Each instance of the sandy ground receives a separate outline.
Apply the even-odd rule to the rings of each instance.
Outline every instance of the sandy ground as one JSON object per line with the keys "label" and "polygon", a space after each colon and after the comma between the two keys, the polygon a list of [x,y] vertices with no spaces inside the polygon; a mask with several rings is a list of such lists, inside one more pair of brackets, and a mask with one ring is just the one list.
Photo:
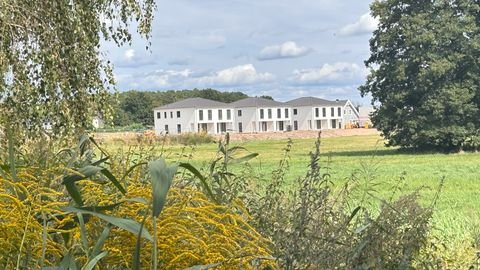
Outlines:
{"label": "sandy ground", "polygon": [[[256,140],[283,139],[291,138],[294,139],[298,139],[317,138],[319,131],[291,131],[289,132],[279,132],[257,133],[234,133],[230,135],[231,140],[242,141]],[[322,138],[338,137],[347,136],[355,136],[370,135],[381,134],[375,129],[346,129],[324,130],[321,131]]]}
{"label": "sandy ground", "polygon": [[[292,131],[288,132],[277,132],[255,133],[234,133],[230,134],[231,141],[269,140],[286,139],[288,138],[297,139],[317,138],[318,134],[318,131]],[[362,128],[358,129],[346,129],[324,130],[322,132],[322,137],[325,138],[334,137],[351,136],[374,135],[380,133],[375,129],[367,129]],[[93,137],[100,141],[111,140],[116,140],[116,139],[128,141],[129,140],[136,140],[137,137],[144,135],[149,136],[154,136],[154,131],[147,131],[143,133],[129,132],[103,133],[96,133]],[[222,137],[220,134],[216,138]]]}

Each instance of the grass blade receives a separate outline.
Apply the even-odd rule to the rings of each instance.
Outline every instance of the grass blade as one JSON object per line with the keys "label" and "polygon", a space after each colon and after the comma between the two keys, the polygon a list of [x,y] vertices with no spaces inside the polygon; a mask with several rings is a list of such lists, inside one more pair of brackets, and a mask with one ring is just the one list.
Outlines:
{"label": "grass blade", "polygon": [[258,156],[260,154],[256,153],[252,153],[250,154],[249,154],[239,158],[231,159],[229,163],[232,164],[236,164],[246,162]]}
{"label": "grass blade", "polygon": [[209,197],[213,200],[215,200],[215,196],[214,196],[212,191],[210,187],[207,182],[206,178],[192,165],[188,163],[180,163],[178,166],[183,168],[191,172],[194,176],[198,177],[202,185]]}
{"label": "grass blade", "polygon": [[141,266],[140,254],[141,250],[142,239],[141,235],[143,230],[145,221],[146,221],[147,215],[145,215],[142,221],[139,233],[137,237],[136,245],[133,257],[132,268],[132,270],[139,270]]}
{"label": "grass blade", "polygon": [[111,228],[110,226],[106,226],[101,234],[98,239],[90,255],[90,257],[95,257],[100,253],[103,248],[105,242],[109,235]]}
{"label": "grass blade", "polygon": [[124,194],[126,193],[126,191],[123,187],[113,175],[110,171],[106,169],[102,169],[100,172],[112,182],[118,190]]}
{"label": "grass blade", "polygon": [[90,270],[94,269],[97,263],[108,254],[108,251],[104,251],[102,252],[96,256],[91,260],[88,263],[83,269],[86,270]]}
{"label": "grass blade", "polygon": [[86,254],[87,252],[88,254],[88,241],[86,237],[86,235],[87,235],[84,221],[83,216],[81,213],[77,213],[77,217],[80,225],[80,236],[83,248]]}
{"label": "grass blade", "polygon": [[[122,218],[114,217],[99,213],[91,211],[83,210],[77,208],[71,207],[65,207],[61,208],[66,212],[76,213],[89,214],[97,217],[111,224],[130,232],[135,234],[139,234],[141,225],[137,222],[133,220]],[[152,237],[148,231],[142,229],[141,236],[149,241],[153,241]]]}

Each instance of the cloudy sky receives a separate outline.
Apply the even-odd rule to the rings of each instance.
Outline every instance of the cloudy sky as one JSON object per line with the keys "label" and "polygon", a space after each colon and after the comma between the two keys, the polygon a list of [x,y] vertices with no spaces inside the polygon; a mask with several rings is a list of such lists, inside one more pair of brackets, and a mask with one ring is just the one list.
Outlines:
{"label": "cloudy sky", "polygon": [[364,80],[366,73],[363,62],[369,55],[368,41],[377,22],[368,15],[370,0],[179,0],[157,0],[157,10],[153,28],[150,51],[145,50],[146,41],[135,36],[132,46],[118,48],[107,43],[102,47],[113,64],[119,91],[134,89],[145,90],[160,90],[204,88],[212,88],[224,91],[241,91],[252,96],[269,95],[280,101],[284,101],[302,96],[313,96],[331,99],[346,98],[366,104],[370,101],[360,98],[357,88]]}

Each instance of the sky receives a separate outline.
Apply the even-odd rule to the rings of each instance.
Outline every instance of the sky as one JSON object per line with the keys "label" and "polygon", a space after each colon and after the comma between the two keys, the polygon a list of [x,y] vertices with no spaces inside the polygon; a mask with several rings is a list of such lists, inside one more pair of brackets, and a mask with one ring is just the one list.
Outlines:
{"label": "sky", "polygon": [[311,96],[329,99],[347,99],[367,105],[371,101],[367,98],[361,98],[357,88],[364,82],[367,72],[363,63],[369,56],[369,40],[377,24],[376,20],[369,15],[369,0],[181,0],[157,0],[157,9],[152,27],[151,48],[146,50],[147,41],[135,35],[131,46],[118,47],[105,41],[101,47],[107,58],[112,61],[118,90],[123,91],[134,89],[152,91],[213,88],[222,91],[241,91],[250,96],[268,95],[279,101],[285,101],[304,96]]}

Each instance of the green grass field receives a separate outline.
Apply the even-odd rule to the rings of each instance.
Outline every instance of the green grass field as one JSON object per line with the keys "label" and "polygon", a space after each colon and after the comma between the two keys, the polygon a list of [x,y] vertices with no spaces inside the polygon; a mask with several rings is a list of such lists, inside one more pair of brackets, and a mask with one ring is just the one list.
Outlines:
{"label": "green grass field", "polygon": [[[395,149],[385,147],[382,139],[378,136],[354,136],[322,139],[321,148],[323,154],[322,161],[322,166],[328,166],[334,183],[340,188],[355,171],[360,177],[368,174],[373,176],[373,181],[366,181],[362,184],[365,190],[374,190],[379,197],[388,198],[392,187],[404,175],[405,185],[403,192],[413,191],[420,188],[421,200],[426,205],[432,202],[442,178],[445,179],[444,186],[437,203],[434,218],[435,229],[433,234],[450,239],[465,239],[475,233],[480,224],[480,178],[478,174],[480,170],[480,154],[473,153],[453,154],[424,153],[420,154],[410,153],[402,153]],[[275,169],[282,158],[282,149],[287,145],[287,140],[261,140],[245,142],[232,142],[231,146],[240,145],[252,152],[256,152],[260,155],[250,162],[255,174],[263,176],[264,181],[268,181],[271,171]],[[187,161],[191,153],[190,162],[198,167],[206,166],[216,155],[217,145],[213,143],[190,147],[176,145],[164,147],[165,154],[170,161]],[[293,146],[290,155],[290,170],[287,177],[292,183],[295,178],[304,174],[309,160],[309,152],[314,149],[314,139],[298,139],[293,141]]]}

